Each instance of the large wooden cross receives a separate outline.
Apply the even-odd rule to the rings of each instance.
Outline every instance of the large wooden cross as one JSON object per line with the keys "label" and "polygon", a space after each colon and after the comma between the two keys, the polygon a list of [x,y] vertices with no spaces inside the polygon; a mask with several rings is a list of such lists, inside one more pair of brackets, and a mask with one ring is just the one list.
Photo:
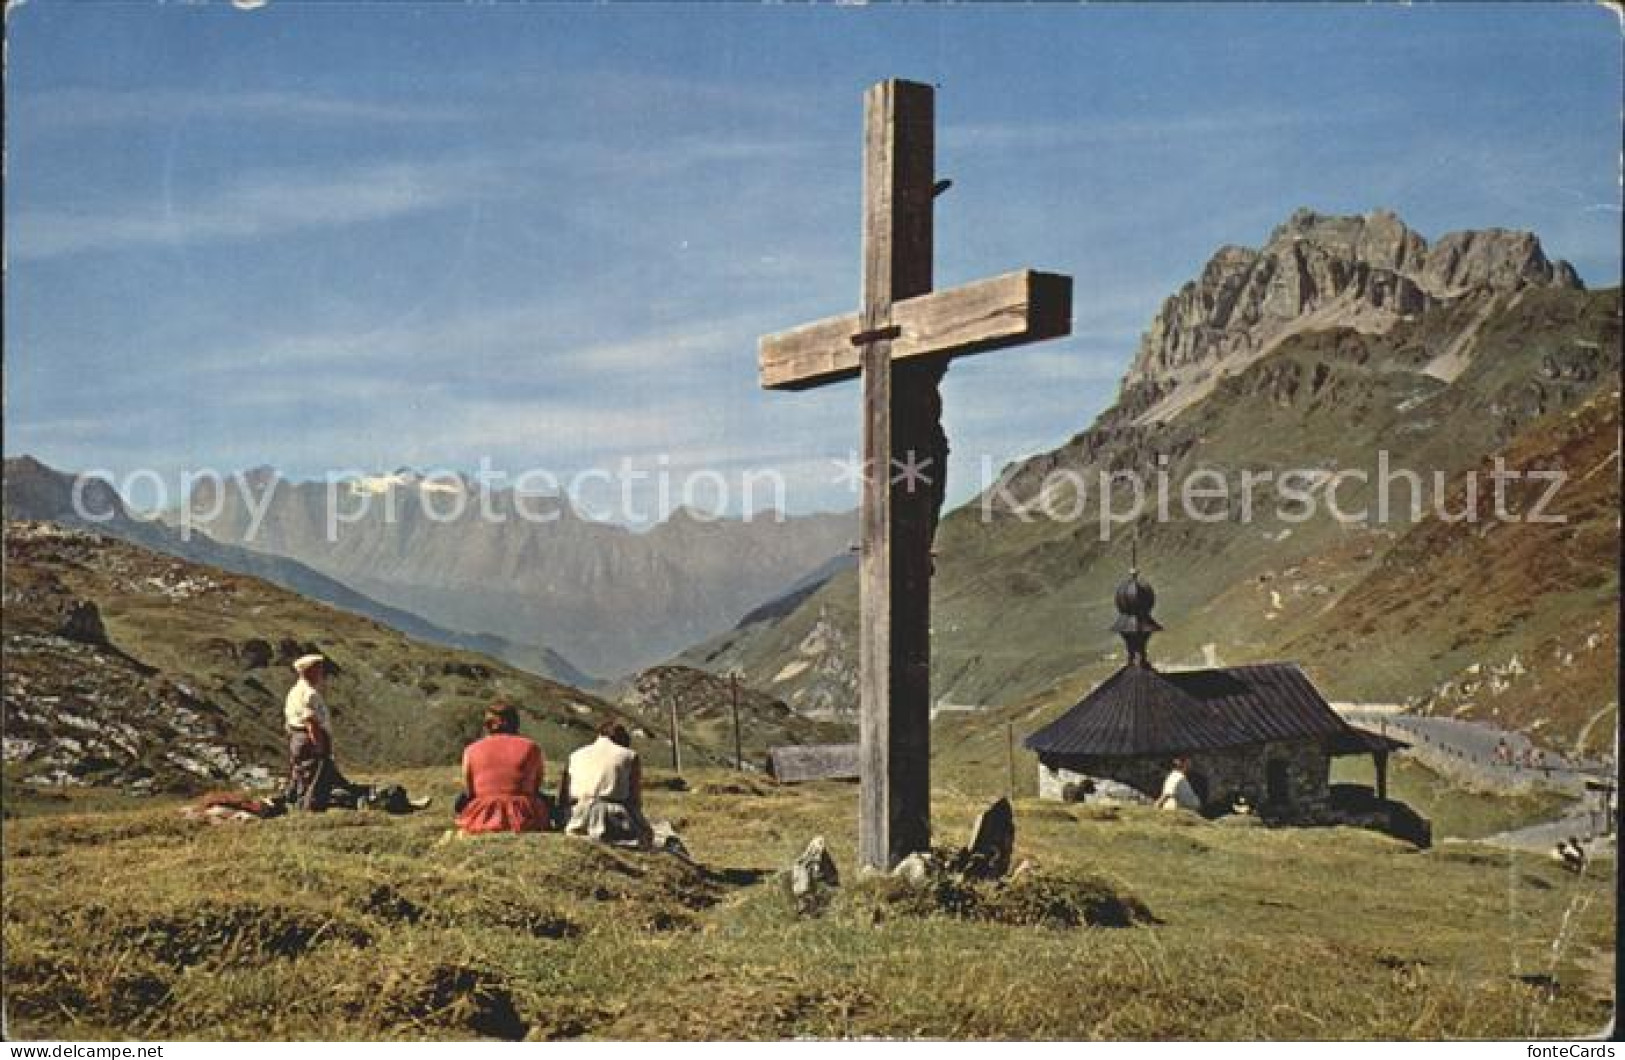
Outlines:
{"label": "large wooden cross", "polygon": [[943,189],[934,176],[934,90],[927,85],[893,79],[873,86],[865,97],[862,313],[829,319],[759,340],[760,383],[767,389],[804,389],[862,375],[864,477],[860,503],[860,861],[887,870],[908,854],[929,848],[929,658],[931,547],[943,499],[948,451],[938,388],[950,358],[1069,334],[1072,284],[1066,276],[1024,270],[940,292],[932,292],[933,198]]}

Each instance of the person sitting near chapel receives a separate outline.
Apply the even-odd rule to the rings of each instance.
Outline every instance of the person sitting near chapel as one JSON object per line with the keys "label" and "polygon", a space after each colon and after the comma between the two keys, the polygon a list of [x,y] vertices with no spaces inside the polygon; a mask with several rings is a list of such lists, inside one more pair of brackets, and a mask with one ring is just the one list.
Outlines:
{"label": "person sitting near chapel", "polygon": [[1191,764],[1190,757],[1181,755],[1174,759],[1171,770],[1165,779],[1161,793],[1155,803],[1157,808],[1167,810],[1181,809],[1193,812],[1199,812],[1201,808],[1201,801],[1190,781],[1188,776]]}
{"label": "person sitting near chapel", "polygon": [[633,843],[646,848],[652,842],[653,832],[642,812],[642,773],[639,757],[630,747],[630,736],[624,724],[609,719],[598,726],[596,741],[571,753],[560,784],[559,803],[570,808],[566,833],[614,843]]}
{"label": "person sitting near chapel", "polygon": [[547,831],[552,811],[540,790],[545,768],[542,752],[535,742],[519,734],[519,713],[513,705],[499,701],[487,707],[482,725],[487,735],[466,747],[461,764],[466,799],[462,801],[455,823],[462,834]]}
{"label": "person sitting near chapel", "polygon": [[298,678],[285,699],[284,721],[289,742],[290,771],[287,798],[289,803],[310,811],[326,810],[336,788],[349,789],[350,783],[339,771],[333,758],[333,744],[330,714],[322,692],[326,685],[327,661],[321,654],[307,654],[295,660],[293,666]]}

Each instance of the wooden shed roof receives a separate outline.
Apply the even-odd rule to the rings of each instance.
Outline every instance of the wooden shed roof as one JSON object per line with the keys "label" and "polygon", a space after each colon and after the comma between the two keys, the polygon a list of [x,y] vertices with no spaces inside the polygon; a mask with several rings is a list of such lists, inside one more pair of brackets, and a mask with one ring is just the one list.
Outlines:
{"label": "wooden shed roof", "polygon": [[1403,750],[1411,746],[1408,742],[1360,726],[1350,725],[1350,735],[1346,737],[1334,737],[1327,743],[1334,755],[1373,753],[1387,753]]}
{"label": "wooden shed roof", "polygon": [[769,751],[769,772],[774,779],[782,783],[793,783],[832,779],[858,779],[860,775],[858,744],[827,744],[777,747]]}

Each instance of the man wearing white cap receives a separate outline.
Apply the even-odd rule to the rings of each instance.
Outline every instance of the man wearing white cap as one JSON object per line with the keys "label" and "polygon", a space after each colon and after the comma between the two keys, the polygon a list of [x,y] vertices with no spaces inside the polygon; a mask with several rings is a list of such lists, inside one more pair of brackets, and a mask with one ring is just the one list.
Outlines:
{"label": "man wearing white cap", "polygon": [[321,693],[326,677],[326,660],[321,654],[307,654],[294,661],[293,668],[300,677],[285,699],[285,723],[289,740],[290,766],[289,800],[307,810],[325,810],[334,784],[347,785],[334,764],[329,711]]}

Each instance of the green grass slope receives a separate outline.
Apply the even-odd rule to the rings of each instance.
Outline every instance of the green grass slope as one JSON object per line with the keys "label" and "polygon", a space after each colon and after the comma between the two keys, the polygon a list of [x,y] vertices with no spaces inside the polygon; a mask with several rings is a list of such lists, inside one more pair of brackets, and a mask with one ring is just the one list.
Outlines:
{"label": "green grass slope", "polygon": [[[3,991],[11,1038],[787,1039],[860,1037],[978,1039],[1522,1038],[1595,1034],[1606,1023],[1612,1000],[1612,862],[1596,862],[1578,879],[1546,860],[1468,845],[1423,850],[1361,831],[1238,829],[1144,812],[1017,802],[1017,854],[1038,864],[1032,896],[1115,893],[1143,903],[1155,920],[1124,928],[1067,928],[911,913],[884,889],[855,881],[855,790],[842,784],[783,790],[733,774],[693,775],[689,792],[654,786],[652,814],[676,820],[704,869],[663,856],[615,851],[556,835],[444,841],[444,818],[339,813],[218,827],[184,821],[165,803],[135,813],[66,815],[7,822]],[[775,876],[816,833],[827,836],[844,878],[841,894],[818,916],[797,915]],[[938,832],[955,841],[980,802],[938,791]],[[450,793],[456,778],[445,768],[406,776],[413,788]]]}
{"label": "green grass slope", "polygon": [[[1597,752],[1610,749],[1617,718],[1620,396],[1614,389],[1567,411],[1554,412],[1525,428],[1499,456],[1513,473],[1556,469],[1566,476],[1543,511],[1549,522],[1497,518],[1490,485],[1491,459],[1482,463],[1475,510],[1459,485],[1446,504],[1448,512],[1474,512],[1472,520],[1429,517],[1398,540],[1371,571],[1329,605],[1285,626],[1275,651],[1300,659],[1346,698],[1383,701],[1414,699],[1428,712],[1479,718],[1505,727],[1533,731],[1562,747]],[[1523,477],[1507,488],[1507,513],[1531,514],[1551,484]],[[1372,644],[1383,645],[1381,656],[1373,659]]]}

